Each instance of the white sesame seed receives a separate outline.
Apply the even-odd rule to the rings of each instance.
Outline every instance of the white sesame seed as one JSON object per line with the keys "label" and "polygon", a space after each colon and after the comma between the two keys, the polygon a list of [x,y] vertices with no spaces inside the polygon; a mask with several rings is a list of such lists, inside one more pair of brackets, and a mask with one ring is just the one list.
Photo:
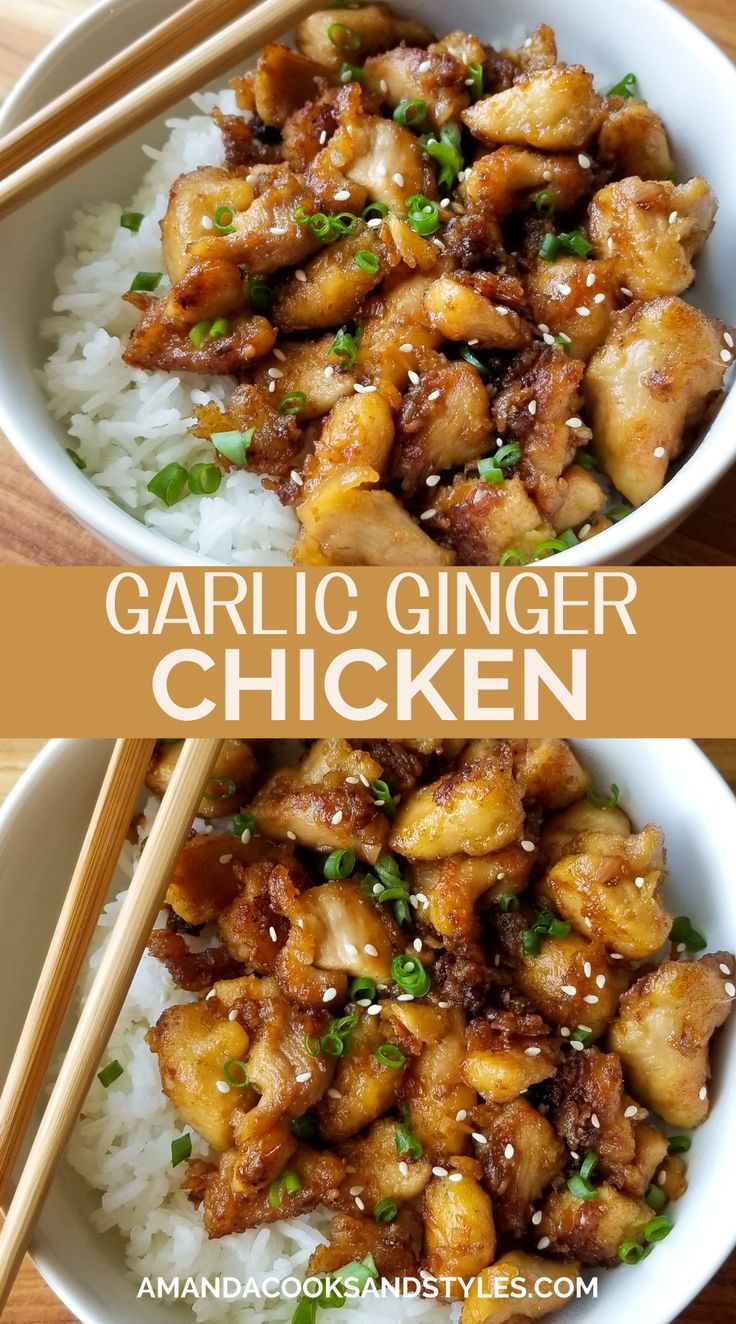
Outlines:
{"label": "white sesame seed", "polygon": [[676,223],[679,217],[677,210],[675,210],[670,213],[668,220],[670,225]]}
{"label": "white sesame seed", "polygon": [[548,325],[543,323],[539,323],[538,326],[539,331],[543,333],[549,333],[550,329]]}
{"label": "white sesame seed", "polygon": [[630,298],[634,298],[633,293],[628,287],[622,286],[621,285],[620,290],[623,295]]}
{"label": "white sesame seed", "polygon": [[609,236],[607,243],[609,253],[613,254],[614,250],[614,241],[612,236]]}
{"label": "white sesame seed", "polygon": [[560,1033],[561,1037],[565,1038],[569,1038],[571,1034],[570,1028],[566,1026],[562,1026],[560,1029]]}
{"label": "white sesame seed", "polygon": [[246,828],[241,835],[241,843],[248,845],[251,839],[251,832],[250,828]]}
{"label": "white sesame seed", "polygon": [[300,474],[295,470],[290,471],[290,476],[293,482],[298,486],[303,486],[303,480]]}
{"label": "white sesame seed", "polygon": [[456,1114],[455,1120],[459,1122],[464,1121],[467,1116],[467,1110],[461,1108]]}
{"label": "white sesame seed", "polygon": [[459,1172],[454,1172],[449,1175],[449,1180],[453,1182],[458,1182],[462,1180],[463,1173]]}
{"label": "white sesame seed", "polygon": [[415,371],[410,369],[408,372],[408,378],[412,385],[418,385],[420,380],[419,374]]}
{"label": "white sesame seed", "polygon": [[473,347],[479,343],[479,339],[476,337],[470,338],[467,342],[469,346]]}
{"label": "white sesame seed", "polygon": [[414,1000],[415,995],[408,993],[403,993],[398,996],[397,1001],[410,1001]]}
{"label": "white sesame seed", "polygon": [[504,317],[509,315],[511,310],[503,305],[496,305],[495,310],[500,316]]}
{"label": "white sesame seed", "polygon": [[723,336],[724,341],[727,346],[732,349],[734,348],[734,338],[730,332],[726,331]]}
{"label": "white sesame seed", "polygon": [[559,283],[558,288],[559,292],[564,296],[568,295],[572,292],[570,284],[565,283]]}
{"label": "white sesame seed", "polygon": [[439,389],[438,389],[428,394],[427,398],[429,401],[433,401],[439,398],[441,393]]}
{"label": "white sesame seed", "polygon": [[504,1156],[507,1160],[513,1158],[515,1152],[513,1144],[509,1143],[505,1147],[504,1152]]}
{"label": "white sesame seed", "polygon": [[524,1049],[524,1054],[530,1057],[534,1057],[540,1055],[542,1049],[538,1046],[532,1045]]}
{"label": "white sesame seed", "polygon": [[543,338],[544,342],[548,345],[554,345],[555,341],[554,336],[548,333],[544,333]]}
{"label": "white sesame seed", "polygon": [[368,220],[367,224],[368,228],[378,229],[383,223],[383,217],[375,217]]}
{"label": "white sesame seed", "polygon": [[284,374],[283,371],[274,367],[270,367],[268,371],[267,375],[274,380],[278,380],[282,378]]}
{"label": "white sesame seed", "polygon": [[361,1212],[365,1210],[365,1205],[362,1199],[358,1196],[356,1196],[354,1201],[356,1206]]}
{"label": "white sesame seed", "polygon": [[228,1020],[232,1022],[233,1021],[237,1020],[239,1014],[237,1008],[232,1008],[228,1014]]}
{"label": "white sesame seed", "polygon": [[327,139],[327,132],[324,128],[320,133],[319,140],[319,144],[324,145]]}
{"label": "white sesame seed", "polygon": [[364,953],[370,956],[375,957],[379,954],[374,944],[367,943],[369,944],[365,944],[363,949]]}
{"label": "white sesame seed", "polygon": [[721,360],[726,364],[730,363],[732,359],[732,354],[727,349],[723,349],[720,354]]}
{"label": "white sesame seed", "polygon": [[297,1083],[304,1083],[310,1080],[311,1076],[311,1071],[305,1071],[296,1075],[295,1079]]}
{"label": "white sesame seed", "polygon": [[291,830],[287,830],[286,835],[289,840],[296,841],[296,834]]}
{"label": "white sesame seed", "polygon": [[381,93],[385,95],[388,91],[388,87],[387,83],[385,79],[381,79],[379,85]]}
{"label": "white sesame seed", "polygon": [[521,839],[520,845],[523,850],[528,853],[534,851],[535,847],[533,842],[527,839]]}
{"label": "white sesame seed", "polygon": [[202,216],[201,221],[202,228],[208,230],[212,230],[214,227],[214,223],[213,219],[209,216]]}
{"label": "white sesame seed", "polygon": [[287,233],[287,227],[273,226],[269,228],[269,233],[276,235],[282,235]]}
{"label": "white sesame seed", "polygon": [[594,297],[593,302],[597,305],[604,303],[606,297],[604,293],[598,292]]}
{"label": "white sesame seed", "polygon": [[343,816],[343,810],[337,810],[333,815],[331,819],[331,823],[334,827],[338,825],[342,822]]}
{"label": "white sesame seed", "polygon": [[666,453],[665,448],[661,446],[658,446],[654,449],[653,454],[655,458],[663,458]]}
{"label": "white sesame seed", "polygon": [[323,1003],[327,1003],[333,1000],[337,995],[337,988],[331,987],[326,989],[323,995],[322,999]]}
{"label": "white sesame seed", "polygon": [[592,973],[592,969],[591,965],[589,961],[585,961],[583,965],[584,974],[588,979]]}
{"label": "white sesame seed", "polygon": [[574,996],[577,992],[576,986],[567,984],[567,985],[561,986],[561,991],[569,996]]}
{"label": "white sesame seed", "polygon": [[269,384],[268,389],[270,393],[275,393],[276,388],[276,384],[275,380],[271,380]]}
{"label": "white sesame seed", "polygon": [[[578,534],[579,539],[581,540],[587,537],[591,530],[591,523],[587,523],[581,527]],[[587,927],[591,927],[591,923],[590,918],[584,917],[584,922]]]}
{"label": "white sesame seed", "polygon": [[356,956],[358,951],[357,947],[351,943],[345,943],[345,950],[347,954],[352,956]]}
{"label": "white sesame seed", "polygon": [[550,169],[546,169],[543,173],[542,177],[544,182],[552,182],[552,173]]}
{"label": "white sesame seed", "polygon": [[357,1005],[366,1008],[370,1006],[370,999],[366,998],[357,999]]}
{"label": "white sesame seed", "polygon": [[426,510],[420,514],[420,520],[424,522],[429,520],[433,518],[437,513],[435,508],[431,508]]}
{"label": "white sesame seed", "polygon": [[379,1004],[373,1004],[368,1006],[367,1011],[367,1015],[374,1016],[380,1014],[381,1008]]}
{"label": "white sesame seed", "polygon": [[401,1160],[398,1165],[399,1170],[401,1174],[405,1176],[408,1175],[408,1166],[405,1160]]}
{"label": "white sesame seed", "polygon": [[596,978],[596,986],[602,989],[606,983],[606,976],[603,974],[599,974]]}
{"label": "white sesame seed", "polygon": [[481,1144],[487,1144],[487,1138],[480,1133],[472,1133],[472,1138],[476,1143]]}
{"label": "white sesame seed", "polygon": [[584,169],[589,169],[592,163],[590,157],[583,153],[578,154],[578,159],[580,166]]}
{"label": "white sesame seed", "polygon": [[307,281],[307,276],[305,272],[301,269],[296,269],[294,274],[297,281],[303,283]]}
{"label": "white sesame seed", "polygon": [[531,1219],[532,1225],[537,1226],[541,1223],[543,1215],[541,1210],[536,1210],[533,1215]]}
{"label": "white sesame seed", "polygon": [[417,937],[413,943],[414,950],[417,952],[421,952],[423,945],[421,938]]}
{"label": "white sesame seed", "polygon": [[324,377],[330,379],[334,374],[335,369],[333,365],[329,365],[324,369],[323,373]]}
{"label": "white sesame seed", "polygon": [[704,1085],[699,1092],[699,1100],[704,1101],[707,1097],[707,1089]]}
{"label": "white sesame seed", "polygon": [[578,306],[575,311],[581,317],[585,318],[590,316],[590,309],[584,306]]}
{"label": "white sesame seed", "polygon": [[436,1166],[432,1168],[432,1172],[434,1176],[442,1178],[448,1176],[448,1170],[441,1166]]}
{"label": "white sesame seed", "polygon": [[286,361],[286,355],[280,348],[276,347],[272,351],[274,357],[281,361]]}
{"label": "white sesame seed", "polygon": [[544,1236],[538,1241],[537,1245],[537,1249],[543,1250],[549,1247],[550,1243],[550,1237]]}
{"label": "white sesame seed", "polygon": [[450,199],[446,197],[440,200],[440,208],[446,208],[450,206]]}
{"label": "white sesame seed", "polygon": [[585,1045],[581,1041],[572,1039],[570,1041],[570,1047],[576,1051],[583,1051]]}
{"label": "white sesame seed", "polygon": [[377,391],[376,385],[362,385],[359,383],[355,383],[354,388],[355,392],[359,394],[364,394],[373,393]]}
{"label": "white sesame seed", "polygon": [[419,905],[419,901],[415,895],[410,895],[409,900],[410,905],[415,909],[417,909]]}
{"label": "white sesame seed", "polygon": [[425,479],[426,486],[431,487],[429,488],[436,486],[440,481],[440,474],[431,474]]}
{"label": "white sesame seed", "polygon": [[638,1112],[638,1109],[636,1105],[629,1105],[624,1111],[624,1118],[631,1118],[636,1116]]}
{"label": "white sesame seed", "polygon": [[[417,901],[422,904],[423,909],[427,909],[429,904],[426,895],[422,892],[418,892],[414,895],[416,895]],[[396,800],[396,797],[393,798]]]}
{"label": "white sesame seed", "polygon": [[614,952],[610,952],[609,955],[611,959],[617,960],[621,960],[625,959],[623,955],[619,953]]}
{"label": "white sesame seed", "polygon": [[429,71],[431,67],[431,60],[427,59],[422,61],[418,67],[418,72],[423,73]]}
{"label": "white sesame seed", "polygon": [[591,1123],[595,1129],[600,1129],[600,1122],[598,1117],[596,1113],[591,1113]]}
{"label": "white sesame seed", "polygon": [[334,198],[335,201],[339,202],[348,200],[350,197],[350,189],[342,189],[335,193]]}
{"label": "white sesame seed", "polygon": [[528,410],[529,414],[533,416],[536,415],[537,409],[537,404],[536,400],[531,400],[528,405]]}
{"label": "white sesame seed", "polygon": [[686,951],[686,944],[683,942],[681,942],[676,945],[676,951],[679,953]]}
{"label": "white sesame seed", "polygon": [[394,183],[399,187],[403,187],[404,183],[404,178],[402,174],[398,172],[395,172],[392,177]]}
{"label": "white sesame seed", "polygon": [[667,1179],[667,1175],[666,1170],[662,1169],[658,1174],[657,1177],[657,1182],[659,1186],[664,1186]]}
{"label": "white sesame seed", "polygon": [[343,1097],[342,1092],[338,1089],[334,1087],[330,1087],[327,1091],[328,1097],[335,1099],[339,1099]]}
{"label": "white sesame seed", "polygon": [[637,876],[634,881],[636,887],[640,889],[643,888],[645,880],[643,876]]}
{"label": "white sesame seed", "polygon": [[736,986],[732,982],[728,982],[724,984],[724,991],[730,999],[736,997]]}
{"label": "white sesame seed", "polygon": [[401,352],[410,352],[415,348],[411,342],[406,342],[399,346]]}
{"label": "white sesame seed", "polygon": [[349,1188],[349,1194],[354,1197],[358,1195],[361,1195],[364,1189],[364,1185],[355,1185]]}
{"label": "white sesame seed", "polygon": [[599,999],[597,995],[593,994],[587,994],[589,995],[584,995],[583,1000],[586,1003],[590,1005],[594,1005],[598,1003]]}
{"label": "white sesame seed", "polygon": [[586,279],[586,287],[591,288],[596,284],[596,276],[595,272],[591,271],[588,275]]}
{"label": "white sesame seed", "polygon": [[230,1086],[227,1081],[223,1080],[216,1080],[216,1087],[219,1092],[223,1094],[228,1094],[230,1091]]}
{"label": "white sesame seed", "polygon": [[277,941],[277,932],[274,926],[270,926],[269,931],[269,935],[274,943]]}

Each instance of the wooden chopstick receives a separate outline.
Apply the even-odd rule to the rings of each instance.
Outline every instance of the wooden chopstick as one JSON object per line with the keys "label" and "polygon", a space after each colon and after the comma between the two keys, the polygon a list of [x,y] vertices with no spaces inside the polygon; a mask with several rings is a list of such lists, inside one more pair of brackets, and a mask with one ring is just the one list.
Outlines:
{"label": "wooden chopstick", "polygon": [[148,122],[240,61],[252,55],[265,43],[274,39],[316,7],[320,0],[262,0],[255,8],[241,16],[113,103],[0,182],[0,217],[29,201],[76,169]]}
{"label": "wooden chopstick", "polygon": [[0,1237],[0,1312],[6,1302],[48,1190],[121,1009],[139,961],[164,898],[166,888],[223,741],[209,738],[186,740],[94,980],[14,1194]]}
{"label": "wooden chopstick", "polygon": [[152,740],[117,740],[21,1035],[0,1098],[0,1200],[14,1167],[41,1090],[66,1015],[78,984],[80,972],[115,870],[154,745]]}
{"label": "wooden chopstick", "polygon": [[82,81],[21,124],[0,140],[0,178],[17,169],[42,151],[183,53],[250,6],[253,0],[190,0],[178,12],[158,25]]}

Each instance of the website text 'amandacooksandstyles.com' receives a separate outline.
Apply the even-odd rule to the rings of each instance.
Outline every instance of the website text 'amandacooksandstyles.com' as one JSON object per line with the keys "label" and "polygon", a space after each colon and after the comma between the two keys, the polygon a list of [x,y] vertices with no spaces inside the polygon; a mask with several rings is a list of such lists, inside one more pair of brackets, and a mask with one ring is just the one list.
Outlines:
{"label": "website text 'amandacooksandstyles.com'", "polygon": [[528,1298],[570,1300],[598,1296],[598,1277],[541,1276],[532,1283],[522,1277],[495,1275],[488,1279],[451,1276],[433,1276],[423,1271],[422,1276],[365,1282],[357,1278],[326,1279],[323,1275],[300,1279],[294,1276],[239,1279],[235,1276],[201,1277],[145,1277],[140,1281],[137,1298],[188,1300],[211,1298],[225,1300],[260,1300],[295,1299],[305,1296],[328,1306],[330,1294],[334,1294],[335,1301],[363,1297],[380,1299],[425,1297],[429,1299],[456,1300],[467,1297],[471,1293],[478,1298],[520,1300]]}

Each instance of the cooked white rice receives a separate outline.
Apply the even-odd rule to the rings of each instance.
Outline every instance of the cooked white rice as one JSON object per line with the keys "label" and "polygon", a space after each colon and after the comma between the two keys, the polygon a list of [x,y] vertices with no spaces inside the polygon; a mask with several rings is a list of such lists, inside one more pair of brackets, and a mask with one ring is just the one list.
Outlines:
{"label": "cooked white rice", "polygon": [[[102,1196],[92,1221],[101,1233],[115,1228],[123,1237],[133,1301],[142,1279],[205,1278],[212,1282],[228,1277],[260,1283],[269,1276],[304,1278],[311,1251],[324,1242],[331,1215],[326,1209],[213,1241],[208,1240],[200,1213],[179,1190],[184,1169],[171,1167],[171,1141],[187,1128],[161,1090],[157,1061],[143,1037],[167,1005],[192,1001],[196,996],[178,989],[162,965],[146,953],[140,965],[104,1059],[120,1061],[125,1073],[107,1090],[95,1081],[85,1102],[67,1153],[68,1162]],[[408,1321],[412,1324],[446,1324],[458,1311],[432,1301],[366,1298],[347,1302],[344,1309],[319,1311],[319,1324],[336,1324],[349,1318],[359,1324],[374,1324],[377,1308],[386,1321]],[[254,1296],[225,1302],[210,1296],[187,1299],[199,1324],[244,1321],[289,1324],[295,1309],[294,1299],[268,1300]],[[99,963],[106,938],[126,895],[123,891],[105,908],[89,963],[87,988]],[[132,875],[138,850],[126,845],[122,866],[128,877]],[[149,829],[158,803],[152,797],[145,810],[141,841]],[[192,1157],[207,1156],[207,1146],[192,1134]],[[194,826],[201,831],[213,830],[198,819]]]}
{"label": "cooked white rice", "polygon": [[[54,347],[40,376],[53,414],[68,430],[70,446],[86,461],[86,474],[101,491],[153,530],[215,561],[237,564],[284,564],[298,528],[294,514],[263,488],[259,476],[242,471],[230,474],[213,497],[187,496],[168,509],[146,489],[149,481],[165,465],[176,460],[186,466],[211,457],[211,450],[188,432],[193,406],[213,400],[224,402],[235,386],[232,378],[150,372],[128,367],[121,359],[122,349],[139,314],[120,298],[138,271],[164,271],[159,222],[165,211],[170,186],[179,174],[206,164],[222,164],[221,136],[209,114],[215,105],[234,111],[234,94],[229,90],[219,94],[201,94],[193,98],[200,114],[166,121],[171,133],[162,150],[146,149],[152,163],[135,198],[86,207],[77,212],[63,242],[65,254],[55,273],[57,292],[52,315],[43,322],[40,332]],[[136,234],[120,226],[122,210],[143,212],[145,219]]]}

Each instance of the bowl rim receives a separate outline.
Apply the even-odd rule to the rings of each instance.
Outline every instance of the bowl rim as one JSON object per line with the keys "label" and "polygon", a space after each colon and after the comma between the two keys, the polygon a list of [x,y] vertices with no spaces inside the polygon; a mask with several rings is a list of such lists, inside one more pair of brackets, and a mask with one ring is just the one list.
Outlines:
{"label": "bowl rim", "polygon": [[[708,1242],[709,1255],[690,1266],[687,1279],[681,1277],[679,1285],[681,1294],[674,1314],[657,1317],[652,1324],[670,1324],[681,1310],[686,1308],[718,1272],[736,1245],[736,1224],[729,1224],[727,1220],[718,1220],[711,1228]],[[693,777],[708,778],[710,795],[714,801],[713,814],[730,814],[736,823],[736,796],[719,770],[694,740],[686,738],[645,740],[632,738],[626,744],[666,745],[669,751],[676,747],[678,758],[689,762]],[[0,839],[9,831],[18,808],[38,777],[53,775],[53,766],[56,762],[63,767],[66,751],[79,743],[100,744],[105,742],[87,739],[80,742],[73,738],[52,739],[37,753],[12,787],[0,809]],[[65,1306],[77,1315],[82,1324],[99,1324],[99,1320],[78,1297],[77,1271],[67,1268],[53,1252],[44,1248],[42,1237],[34,1242],[32,1249],[32,1261],[47,1284]],[[610,742],[590,738],[592,745],[603,746]],[[572,736],[572,745],[589,743],[585,737],[578,741]]]}
{"label": "bowl rim", "polygon": [[[631,548],[639,555],[666,537],[708,494],[736,461],[736,382],[732,383],[700,443],[657,493],[628,516],[591,539],[551,558],[552,566],[588,566],[628,564]],[[157,565],[216,565],[222,563],[187,548],[152,529],[116,503],[67,461],[62,447],[52,451],[45,442],[24,434],[10,403],[0,398],[0,423],[14,449],[61,504],[108,546],[112,543],[130,562]],[[141,0],[99,0],[92,9],[58,35],[33,61],[0,107],[0,132],[7,131],[22,119],[22,104],[68,45],[90,36],[99,21],[141,7]],[[736,66],[708,35],[666,0],[638,0],[653,11],[661,24],[669,24],[689,47],[695,59],[712,72],[712,86],[724,87],[736,114]],[[246,564],[259,565],[258,552]],[[0,351],[3,331],[0,325]]]}

